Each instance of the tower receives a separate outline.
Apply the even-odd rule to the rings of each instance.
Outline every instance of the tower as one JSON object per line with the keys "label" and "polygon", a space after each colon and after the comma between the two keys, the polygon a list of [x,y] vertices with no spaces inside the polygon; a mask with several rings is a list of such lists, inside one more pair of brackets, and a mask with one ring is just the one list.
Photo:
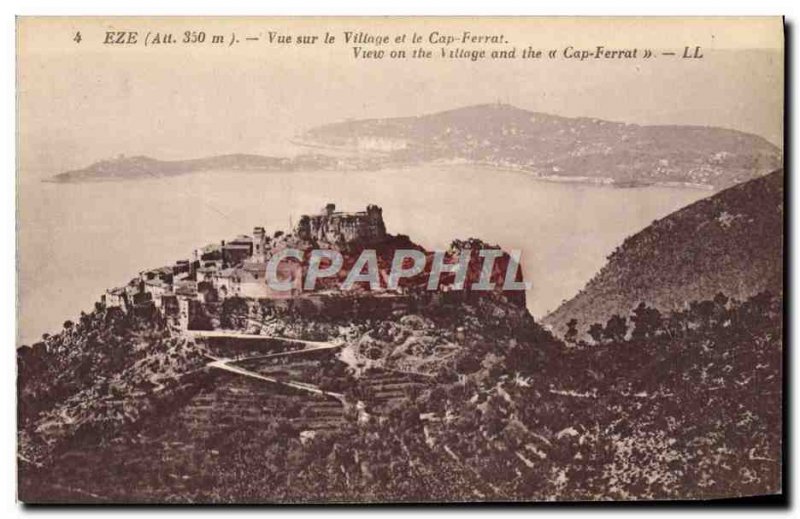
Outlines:
{"label": "tower", "polygon": [[366,212],[366,220],[367,232],[371,241],[382,242],[386,237],[386,230],[382,215],[382,208],[376,205],[367,205]]}
{"label": "tower", "polygon": [[253,230],[253,252],[252,257],[254,261],[262,262],[265,261],[265,252],[264,248],[266,239],[265,228],[256,226]]}

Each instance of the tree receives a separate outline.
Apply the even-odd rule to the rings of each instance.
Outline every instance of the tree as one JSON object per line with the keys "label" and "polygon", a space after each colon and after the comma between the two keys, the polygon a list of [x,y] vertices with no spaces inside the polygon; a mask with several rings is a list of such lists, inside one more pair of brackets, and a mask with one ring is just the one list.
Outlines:
{"label": "tree", "polygon": [[729,301],[729,299],[724,293],[720,292],[718,292],[715,296],[713,300],[715,304],[716,304],[720,307],[726,307]]}
{"label": "tree", "polygon": [[603,327],[600,323],[595,323],[590,326],[588,332],[590,336],[595,343],[601,343],[603,338]]}
{"label": "tree", "polygon": [[479,359],[473,354],[467,354],[460,357],[456,362],[456,371],[461,374],[469,374],[473,373],[477,371],[481,368],[481,363]]}
{"label": "tree", "polygon": [[634,327],[632,333],[632,337],[636,339],[643,339],[655,336],[662,327],[663,319],[661,314],[657,309],[648,307],[643,301],[634,310],[633,315],[631,319],[634,323]]}
{"label": "tree", "polygon": [[428,409],[433,412],[442,412],[445,410],[447,403],[447,393],[442,387],[437,385],[430,392],[428,399]]}
{"label": "tree", "polygon": [[702,301],[694,301],[690,303],[689,310],[692,322],[702,325],[707,326],[710,324],[715,314],[716,307],[714,302],[709,300]]}
{"label": "tree", "polygon": [[603,334],[606,339],[613,342],[622,342],[625,338],[628,328],[627,323],[627,319],[616,314],[614,314],[607,322]]}
{"label": "tree", "polygon": [[569,343],[575,343],[576,341],[578,332],[577,327],[578,322],[576,318],[572,318],[567,324],[567,330],[565,334],[565,341]]}

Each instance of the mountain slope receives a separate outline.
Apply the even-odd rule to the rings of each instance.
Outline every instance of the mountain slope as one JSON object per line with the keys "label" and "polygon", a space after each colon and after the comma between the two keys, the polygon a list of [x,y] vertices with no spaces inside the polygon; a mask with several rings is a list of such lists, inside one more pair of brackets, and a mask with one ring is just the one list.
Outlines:
{"label": "mountain slope", "polygon": [[586,118],[570,118],[528,111],[508,105],[494,104],[473,106],[417,117],[347,121],[313,128],[301,136],[302,141],[313,145],[360,152],[382,153],[386,162],[394,165],[438,160],[468,161],[523,170],[542,177],[553,177],[566,180],[610,183],[623,186],[662,183],[685,183],[722,188],[759,176],[780,167],[781,153],[776,147],[761,137],[728,129],[691,126],[644,126]]}
{"label": "mountain slope", "polygon": [[[218,336],[199,334],[175,325],[166,308],[147,305],[126,309],[100,301],[93,312],[65,322],[62,331],[18,352],[18,498],[27,503],[231,503],[414,502],[699,499],[779,494],[782,474],[782,297],[760,294],[741,302],[719,297],[694,303],[690,309],[638,322],[629,337],[624,328],[597,345],[567,346],[533,320],[523,301],[492,291],[481,297],[448,289],[434,295],[410,282],[402,300],[363,290],[356,304],[335,304],[328,286],[322,298],[267,299],[236,297],[194,303],[203,305]],[[654,283],[653,269],[663,268],[673,294],[693,281],[679,276],[712,271],[705,258],[737,260],[721,273],[755,272],[780,283],[766,268],[780,257],[782,173],[778,172],[720,194],[669,217],[627,241],[612,263],[620,277],[607,280],[610,295],[632,284]],[[318,238],[299,222],[295,233],[271,233],[270,247],[300,247]],[[421,248],[406,236],[380,236],[378,248]],[[340,244],[335,231],[318,237],[350,254],[364,236]],[[453,242],[450,252],[494,248],[473,239]],[[729,250],[735,243],[748,250],[744,259]],[[646,254],[666,255],[661,265]],[[683,263],[702,265],[685,273]],[[755,256],[754,247],[764,253],[763,263]]]}
{"label": "mountain slope", "polygon": [[84,168],[55,175],[50,181],[62,183],[163,177],[209,171],[225,171],[371,170],[419,165],[434,162],[469,163],[518,170],[542,179],[610,184],[620,187],[659,184],[722,188],[754,178],[780,167],[781,151],[761,137],[728,129],[692,126],[644,126],[586,118],[570,118],[528,111],[507,105],[494,104],[471,106],[423,116],[349,121],[316,127],[299,136],[298,143],[314,149],[313,153],[290,157],[272,157],[248,154],[232,154],[185,160],[168,161],[139,156],[99,161]]}
{"label": "mountain slope", "polygon": [[689,302],[712,298],[718,291],[741,300],[766,289],[776,295],[782,293],[783,229],[783,170],[736,186],[693,204],[660,220],[628,239],[610,256],[607,264],[578,295],[547,316],[543,321],[557,334],[564,335],[568,320],[577,318],[580,331],[594,323],[605,323],[614,313],[625,317],[640,301],[662,310],[678,309]]}

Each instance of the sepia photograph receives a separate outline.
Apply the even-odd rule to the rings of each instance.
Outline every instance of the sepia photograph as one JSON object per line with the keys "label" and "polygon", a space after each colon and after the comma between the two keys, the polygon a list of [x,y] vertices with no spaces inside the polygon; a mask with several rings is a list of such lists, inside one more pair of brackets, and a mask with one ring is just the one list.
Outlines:
{"label": "sepia photograph", "polygon": [[16,492],[21,504],[417,504],[780,501],[786,499],[786,278],[784,141],[785,19],[772,17],[178,17],[21,16],[16,19]]}

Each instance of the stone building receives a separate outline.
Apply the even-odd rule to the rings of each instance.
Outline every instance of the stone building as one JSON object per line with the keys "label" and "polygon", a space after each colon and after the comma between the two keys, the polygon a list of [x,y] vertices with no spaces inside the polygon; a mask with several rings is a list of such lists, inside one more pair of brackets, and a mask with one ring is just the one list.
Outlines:
{"label": "stone building", "polygon": [[151,294],[151,297],[157,308],[161,308],[161,298],[165,295],[171,293],[172,289],[172,285],[158,278],[155,278],[144,281],[143,291]]}
{"label": "stone building", "polygon": [[239,264],[253,255],[253,242],[252,238],[245,236],[240,236],[228,243],[223,242],[221,247],[222,251],[222,263],[225,267]]}
{"label": "stone building", "polygon": [[106,291],[101,300],[108,307],[118,307],[124,310],[127,308],[127,293],[124,287],[117,287]]}
{"label": "stone building", "polygon": [[329,203],[321,213],[316,215],[303,215],[297,224],[296,233],[300,239],[309,241],[313,240],[334,245],[348,245],[352,244],[369,245],[383,242],[387,236],[381,208],[375,205],[367,206],[366,211],[350,213],[346,212],[337,212],[335,204]]}
{"label": "stone building", "polygon": [[264,227],[254,227],[252,243],[253,245],[252,260],[258,262],[266,262],[265,247],[268,239]]}

